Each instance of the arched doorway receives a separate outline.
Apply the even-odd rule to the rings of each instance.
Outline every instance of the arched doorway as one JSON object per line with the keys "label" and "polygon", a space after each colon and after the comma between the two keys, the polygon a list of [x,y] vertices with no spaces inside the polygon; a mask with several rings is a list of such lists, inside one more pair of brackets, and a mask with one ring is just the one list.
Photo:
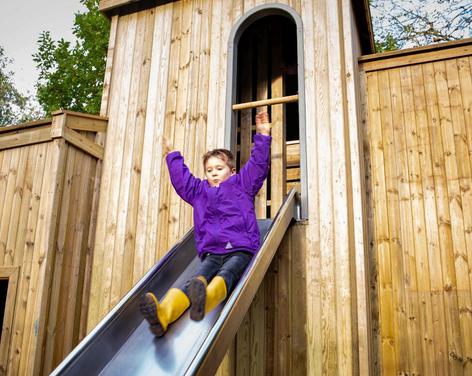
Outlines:
{"label": "arched doorway", "polygon": [[308,214],[306,171],[305,105],[304,94],[303,67],[303,40],[301,20],[298,14],[289,6],[278,4],[258,6],[244,15],[233,28],[230,37],[228,60],[228,66],[226,128],[226,147],[234,151],[240,165],[244,164],[250,153],[252,136],[255,131],[254,126],[256,112],[266,110],[271,116],[273,141],[270,176],[256,199],[258,217],[273,217],[277,211],[286,192],[293,187],[301,193],[302,207],[301,218],[307,218]]}

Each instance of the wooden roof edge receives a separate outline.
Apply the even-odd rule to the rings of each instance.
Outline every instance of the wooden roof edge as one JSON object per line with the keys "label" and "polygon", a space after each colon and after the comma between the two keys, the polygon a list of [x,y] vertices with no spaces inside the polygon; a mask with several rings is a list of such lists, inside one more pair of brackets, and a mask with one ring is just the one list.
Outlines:
{"label": "wooden roof edge", "polygon": [[374,61],[378,60],[389,59],[395,57],[419,54],[427,52],[431,52],[435,50],[441,50],[465,46],[472,45],[472,38],[467,38],[458,40],[439,43],[434,44],[420,47],[415,47],[404,49],[364,55],[359,58],[359,63],[365,63]]}
{"label": "wooden roof edge", "polygon": [[99,4],[99,11],[109,18],[110,18],[116,15],[124,15],[155,7],[157,6],[166,4],[175,0],[101,0]]}

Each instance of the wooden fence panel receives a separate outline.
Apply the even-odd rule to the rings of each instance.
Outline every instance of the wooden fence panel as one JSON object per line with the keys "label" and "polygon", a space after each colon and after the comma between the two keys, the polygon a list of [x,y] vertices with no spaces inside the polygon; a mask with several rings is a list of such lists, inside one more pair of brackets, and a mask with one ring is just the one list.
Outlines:
{"label": "wooden fence panel", "polygon": [[[83,299],[84,273],[90,261],[88,243],[90,224],[95,212],[91,208],[95,183],[95,173],[98,157],[103,154],[103,148],[94,141],[97,133],[106,131],[106,119],[95,116],[63,111],[53,113],[53,119],[0,129],[0,273],[5,270],[16,270],[15,278],[8,278],[9,290],[7,320],[3,324],[4,334],[0,351],[0,373],[9,375],[24,374],[48,374],[71,350],[85,334],[80,324],[87,312],[88,299]],[[15,288],[15,299],[10,299],[10,285]]]}
{"label": "wooden fence panel", "polygon": [[471,313],[472,303],[471,257],[472,197],[470,191],[472,183],[471,102],[471,56],[464,56],[464,49],[449,49],[449,55],[443,50],[427,52],[414,56],[393,57],[385,62],[366,61],[363,67],[366,73],[367,128],[365,134],[369,148],[372,192],[373,237],[377,276],[371,277],[376,283],[378,315],[372,319],[379,322],[378,347],[380,364],[378,370],[385,374],[445,374],[464,375],[472,373],[472,317]]}

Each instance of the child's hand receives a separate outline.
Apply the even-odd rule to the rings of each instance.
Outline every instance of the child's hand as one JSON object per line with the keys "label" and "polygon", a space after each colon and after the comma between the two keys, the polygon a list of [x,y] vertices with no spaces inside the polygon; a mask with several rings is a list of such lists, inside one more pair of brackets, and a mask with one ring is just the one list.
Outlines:
{"label": "child's hand", "polygon": [[172,151],[173,151],[173,146],[167,138],[163,135],[161,136],[162,150],[164,156],[165,156]]}
{"label": "child's hand", "polygon": [[269,122],[269,115],[265,110],[264,112],[258,113],[256,116],[256,132],[265,135],[269,136],[271,133],[271,126]]}

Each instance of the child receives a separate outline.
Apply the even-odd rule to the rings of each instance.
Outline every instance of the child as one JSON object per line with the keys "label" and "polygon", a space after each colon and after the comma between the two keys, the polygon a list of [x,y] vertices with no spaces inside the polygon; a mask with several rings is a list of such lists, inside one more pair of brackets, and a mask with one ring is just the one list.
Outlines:
{"label": "child", "polygon": [[209,312],[224,300],[236,285],[253,256],[258,251],[260,244],[260,236],[255,214],[254,199],[268,174],[271,141],[269,117],[266,111],[256,115],[256,134],[254,138],[254,146],[249,160],[237,175],[232,153],[225,149],[215,149],[206,153],[203,157],[206,181],[192,176],[179,151],[171,151],[168,141],[164,139],[164,150],[172,184],[179,196],[194,207],[194,221],[196,248],[201,261],[194,276],[182,286],[172,287],[160,303],[152,292],[145,293],[140,302],[140,311],[149,323],[151,331],[157,336],[162,336],[167,331],[168,325],[178,319],[190,305],[190,319],[200,321]]}

